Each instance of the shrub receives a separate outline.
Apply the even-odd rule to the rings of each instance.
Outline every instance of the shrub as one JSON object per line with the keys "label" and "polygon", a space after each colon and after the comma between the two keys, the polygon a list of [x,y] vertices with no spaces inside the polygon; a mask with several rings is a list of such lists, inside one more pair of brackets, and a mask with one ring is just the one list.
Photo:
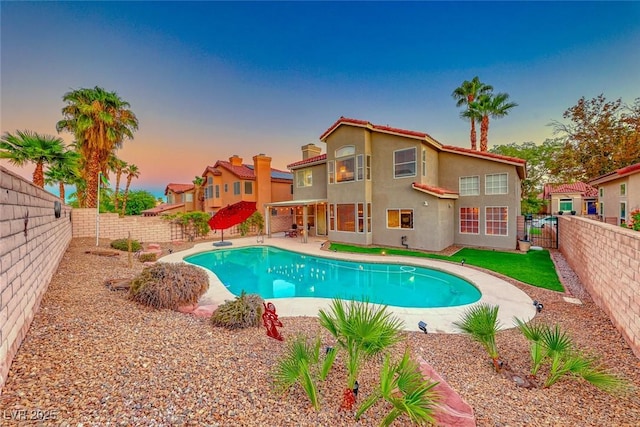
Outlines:
{"label": "shrub", "polygon": [[138,257],[139,261],[144,263],[145,262],[155,262],[157,258],[155,253],[143,253]]}
{"label": "shrub", "polygon": [[163,308],[176,309],[180,306],[195,304],[209,287],[209,281],[207,273],[203,270],[192,265],[167,263],[158,263],[144,269],[142,273],[132,280],[130,290],[130,299],[155,308]]}
{"label": "shrub", "polygon": [[214,326],[224,327],[228,329],[235,329],[259,326],[263,310],[263,306],[264,300],[258,294],[246,294],[243,290],[241,295],[234,300],[228,301],[221,305],[212,313],[211,322]]}
{"label": "shrub", "polygon": [[[123,251],[127,251],[129,250],[128,245],[128,240],[126,239],[118,239],[111,242],[111,247],[118,250]],[[136,252],[142,249],[142,247],[140,243],[136,240],[131,239],[131,251]]]}

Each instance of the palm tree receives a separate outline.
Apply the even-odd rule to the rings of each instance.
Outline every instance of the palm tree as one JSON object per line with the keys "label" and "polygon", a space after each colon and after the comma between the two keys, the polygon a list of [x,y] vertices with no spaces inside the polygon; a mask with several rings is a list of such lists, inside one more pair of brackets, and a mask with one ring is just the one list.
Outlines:
{"label": "palm tree", "polygon": [[461,320],[453,323],[463,332],[467,334],[475,341],[480,343],[488,353],[493,362],[496,372],[500,371],[499,353],[495,338],[500,326],[497,316],[499,307],[486,304],[480,304],[471,307],[464,312]]}
{"label": "palm tree", "polygon": [[93,89],[83,88],[67,92],[62,99],[68,104],[62,109],[63,117],[56,125],[58,132],[65,130],[74,134],[82,157],[84,166],[83,175],[86,181],[85,207],[95,208],[97,203],[98,177],[99,172],[105,170],[109,157],[114,150],[121,147],[125,138],[133,139],[133,131],[137,129],[138,123],[136,116],[129,108],[130,104],[122,99],[114,92],[108,92],[97,86]]}
{"label": "palm tree", "polygon": [[461,114],[461,118],[470,119],[471,125],[470,138],[472,151],[477,149],[476,138],[475,117],[469,116],[470,106],[478,96],[491,93],[493,89],[492,86],[482,83],[476,75],[471,81],[464,81],[461,86],[455,89],[452,94],[452,97],[457,100],[456,106],[459,107],[466,105],[467,106],[467,110]]}
{"label": "palm tree", "polygon": [[123,203],[121,213],[123,215],[125,214],[126,210],[127,199],[129,194],[130,185],[133,178],[139,178],[140,174],[138,167],[134,164],[130,164],[122,171],[127,174],[127,180],[123,198]]}
{"label": "palm tree", "polygon": [[194,189],[194,197],[195,205],[194,203],[195,210],[204,211],[204,209],[202,205],[203,200],[200,200],[200,190],[202,186],[205,182],[205,178],[201,176],[195,176],[194,181],[193,179]]}
{"label": "palm tree", "polygon": [[124,161],[118,158],[114,154],[110,159],[110,169],[115,172],[116,176],[116,181],[114,193],[114,206],[116,213],[119,208],[119,192],[121,179],[125,169],[128,167],[128,164]]}
{"label": "palm tree", "polygon": [[499,93],[495,95],[489,94],[480,95],[475,102],[470,103],[470,110],[474,111],[473,115],[476,119],[480,118],[481,122],[481,132],[480,151],[487,151],[488,145],[489,117],[494,118],[500,118],[508,115],[510,109],[511,109],[519,104],[512,102],[508,102],[509,95],[505,93]]}
{"label": "palm tree", "polygon": [[53,162],[45,173],[45,183],[51,185],[57,183],[59,187],[60,198],[63,204],[66,200],[65,195],[65,184],[75,184],[77,185],[80,178],[79,166],[80,154],[72,150],[68,150],[60,157],[59,157]]}
{"label": "palm tree", "polygon": [[32,131],[25,130],[23,131],[17,130],[15,134],[5,133],[0,140],[0,158],[8,159],[10,163],[19,166],[23,166],[27,163],[35,163],[36,165],[33,175],[33,184],[44,189],[44,165],[53,163],[63,156],[65,151],[65,143],[61,138],[48,135],[42,135]]}

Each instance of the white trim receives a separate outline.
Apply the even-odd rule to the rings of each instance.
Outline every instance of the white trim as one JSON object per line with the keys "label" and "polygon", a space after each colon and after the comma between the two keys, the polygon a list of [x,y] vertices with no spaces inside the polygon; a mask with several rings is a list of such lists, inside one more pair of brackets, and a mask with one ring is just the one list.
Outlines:
{"label": "white trim", "polygon": [[[401,179],[413,177],[417,177],[417,169],[418,165],[417,152],[417,147],[413,146],[415,147],[411,147],[399,149],[393,151],[392,159],[393,167],[393,175],[394,179]],[[396,175],[396,153],[402,151],[407,151],[412,149],[414,153],[414,161],[413,159],[414,169],[413,174],[409,175],[405,175],[399,176]],[[401,164],[409,164],[412,162],[402,162]]]}
{"label": "white trim", "polygon": [[[484,236],[493,236],[502,237],[509,236],[509,206],[485,206],[484,213]],[[487,231],[487,225],[489,221],[487,211],[490,208],[506,209],[507,218],[503,221],[499,220],[500,221],[492,220],[494,222],[504,222],[506,225],[506,229],[505,234],[489,234]]]}
{"label": "white trim", "polygon": [[[460,176],[459,179],[459,186],[458,190],[460,197],[475,196],[479,196],[480,194],[480,176],[478,175],[471,175],[469,176]],[[462,185],[461,180],[465,178],[477,178],[477,194],[463,194],[462,187]]]}

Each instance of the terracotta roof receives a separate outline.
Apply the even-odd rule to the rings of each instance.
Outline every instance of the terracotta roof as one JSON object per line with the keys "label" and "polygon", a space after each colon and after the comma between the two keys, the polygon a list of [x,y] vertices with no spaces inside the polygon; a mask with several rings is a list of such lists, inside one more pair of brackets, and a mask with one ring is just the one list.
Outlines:
{"label": "terracotta roof", "polygon": [[322,134],[319,139],[322,141],[330,134],[342,124],[346,124],[360,127],[364,127],[386,133],[390,133],[422,139],[429,138],[435,141],[431,136],[425,133],[380,125],[375,125],[367,121],[342,117],[340,117],[337,121]]}
{"label": "terracotta roof", "polygon": [[215,176],[220,176],[221,174],[221,172],[219,170],[212,166],[207,166],[203,173],[200,175],[204,177],[207,173],[210,173],[214,175]]}
{"label": "terracotta roof", "polygon": [[484,151],[479,151],[455,146],[447,145],[443,145],[442,148],[445,151],[453,151],[472,155],[482,157],[493,159],[506,161],[524,165],[526,164],[526,160],[519,158],[501,155]]}
{"label": "terracotta roof", "polygon": [[295,168],[299,166],[316,163],[320,163],[324,161],[326,161],[326,153],[303,160],[292,163],[286,166],[290,169]]}
{"label": "terracotta roof", "polygon": [[639,172],[640,172],[640,163],[636,163],[616,170],[603,175],[597,177],[589,181],[589,183],[596,184],[600,184]]}
{"label": "terracotta roof", "polygon": [[[208,166],[201,175],[204,176],[208,173],[212,173],[215,177],[221,175],[219,168],[225,169],[237,176],[238,178],[246,180],[255,180],[254,165],[243,164],[239,166],[233,166],[229,161],[218,160],[214,166]],[[280,182],[293,180],[293,176],[290,172],[277,169],[271,167],[271,180]]]}
{"label": "terracotta roof", "polygon": [[412,183],[412,188],[418,190],[431,194],[437,197],[444,198],[457,198],[459,194],[455,191],[450,190],[440,187],[433,186],[417,183]]}
{"label": "terracotta roof", "polygon": [[183,193],[187,191],[193,190],[195,186],[194,185],[193,183],[189,184],[185,184],[169,183],[166,188],[164,193],[166,196],[169,191],[170,190],[174,192],[175,193]]}
{"label": "terracotta roof", "polygon": [[543,191],[542,198],[546,199],[550,198],[551,194],[557,194],[580,193],[582,197],[597,197],[598,193],[597,189],[590,185],[582,182],[577,182],[573,183],[557,184],[558,185],[550,184],[545,184]]}
{"label": "terracotta roof", "polygon": [[243,164],[239,166],[235,166],[230,163],[231,162],[219,160],[214,165],[215,168],[221,167],[228,170],[235,175],[242,179],[255,180],[255,175],[252,169],[248,168],[247,166]]}
{"label": "terracotta roof", "polygon": [[167,211],[171,210],[184,206],[184,203],[177,204],[173,204],[163,203],[153,208],[142,211],[141,214],[148,216],[155,216]]}

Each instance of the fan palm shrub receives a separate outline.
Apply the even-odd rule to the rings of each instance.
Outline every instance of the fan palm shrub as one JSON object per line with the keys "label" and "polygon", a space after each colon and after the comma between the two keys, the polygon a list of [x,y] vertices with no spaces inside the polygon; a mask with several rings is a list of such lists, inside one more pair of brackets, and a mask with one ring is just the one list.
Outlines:
{"label": "fan palm shrub", "polygon": [[483,303],[468,308],[464,313],[460,321],[454,322],[454,325],[460,329],[463,333],[467,334],[475,341],[480,343],[488,353],[493,362],[496,372],[500,371],[499,353],[495,338],[500,326],[497,317],[499,307]]}
{"label": "fan palm shrub", "polygon": [[[347,384],[344,397],[346,402],[350,400],[355,403],[355,393],[353,392],[359,371],[365,359],[373,357],[382,353],[401,339],[400,332],[403,322],[388,311],[386,306],[373,306],[367,302],[345,301],[334,298],[329,311],[319,310],[319,323],[334,336],[340,349],[346,352]],[[347,403],[345,407],[351,407]]]}
{"label": "fan palm shrub", "polygon": [[356,421],[373,405],[382,398],[392,405],[392,409],[381,422],[380,426],[389,426],[400,416],[405,415],[415,424],[435,423],[433,416],[436,405],[441,397],[433,388],[439,383],[430,380],[426,380],[420,371],[418,364],[410,358],[409,351],[405,350],[403,358],[397,363],[391,363],[389,355],[386,355],[380,374],[380,384],[362,404],[356,412]]}

